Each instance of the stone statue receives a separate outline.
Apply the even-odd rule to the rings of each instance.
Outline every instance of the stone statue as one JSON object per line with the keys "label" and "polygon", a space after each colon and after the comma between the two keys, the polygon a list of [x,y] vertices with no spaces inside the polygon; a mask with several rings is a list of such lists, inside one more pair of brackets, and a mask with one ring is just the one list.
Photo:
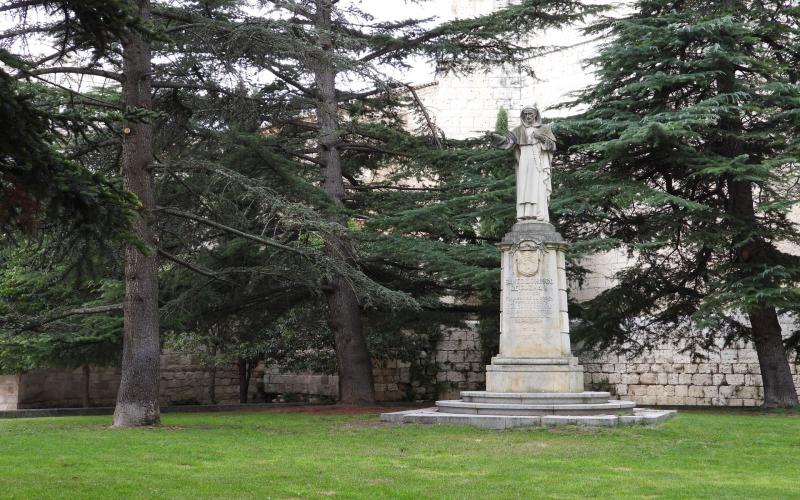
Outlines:
{"label": "stone statue", "polygon": [[552,154],[556,147],[555,138],[549,126],[542,125],[541,114],[536,106],[523,108],[521,115],[521,124],[505,135],[493,134],[492,145],[502,149],[514,149],[518,163],[516,171],[516,197],[517,219],[521,221],[540,221],[549,222],[549,201],[552,190],[551,175]]}

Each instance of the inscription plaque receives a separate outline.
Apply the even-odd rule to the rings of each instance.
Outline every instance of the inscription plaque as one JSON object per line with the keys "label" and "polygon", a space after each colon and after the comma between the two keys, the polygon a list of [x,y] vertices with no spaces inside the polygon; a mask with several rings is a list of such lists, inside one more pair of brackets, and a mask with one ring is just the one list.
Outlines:
{"label": "inscription plaque", "polygon": [[550,278],[528,278],[518,277],[506,281],[506,306],[504,310],[512,319],[543,320],[557,318],[556,287],[555,281]]}

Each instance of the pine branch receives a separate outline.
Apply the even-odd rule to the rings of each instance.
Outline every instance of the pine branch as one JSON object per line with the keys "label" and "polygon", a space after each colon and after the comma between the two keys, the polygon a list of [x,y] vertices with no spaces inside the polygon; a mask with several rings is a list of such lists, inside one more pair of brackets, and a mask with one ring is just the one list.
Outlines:
{"label": "pine branch", "polygon": [[52,322],[69,317],[110,313],[111,312],[119,312],[123,310],[123,303],[107,305],[79,308],[66,310],[56,311],[34,320],[27,323],[18,329],[17,333],[33,330]]}
{"label": "pine branch", "polygon": [[20,72],[27,74],[32,77],[54,87],[58,88],[72,95],[78,96],[83,99],[77,103],[90,105],[112,109],[120,111],[125,109],[121,106],[91,97],[59,84],[50,81],[35,74],[30,74],[28,70],[23,70]]}
{"label": "pine branch", "polygon": [[74,160],[92,152],[100,148],[121,143],[121,139],[114,137],[116,138],[111,138],[98,142],[89,144],[73,152],[66,157],[69,159]]}
{"label": "pine branch", "polygon": [[428,127],[430,130],[433,138],[438,149],[442,149],[442,144],[437,130],[431,119],[431,118],[426,108],[420,99],[414,87],[410,85],[404,85],[411,94],[417,106],[423,115]]}
{"label": "pine branch", "polygon": [[218,273],[205,269],[203,269],[188,262],[183,260],[176,256],[160,248],[156,249],[158,254],[173,262],[194,272],[207,277],[214,279],[224,279],[219,277]]}
{"label": "pine branch", "polygon": [[443,25],[414,38],[405,37],[394,41],[381,48],[366,55],[358,60],[363,63],[372,61],[378,58],[386,56],[399,51],[411,49],[445,34],[447,25]]}
{"label": "pine branch", "polygon": [[0,12],[36,6],[46,5],[47,1],[45,0],[24,0],[26,1],[15,2],[4,6],[0,6]]}
{"label": "pine branch", "polygon": [[0,39],[12,38],[29,34],[38,33],[47,33],[53,30],[55,25],[47,25],[43,26],[32,26],[10,30],[4,32],[0,35]]}
{"label": "pine branch", "polygon": [[220,223],[191,213],[171,208],[163,207],[159,207],[158,210],[164,213],[191,220],[212,227],[219,229],[224,231],[267,246],[284,250],[300,255],[306,255],[306,252],[299,249],[284,245],[276,241],[241,231],[232,227]]}
{"label": "pine branch", "polygon": [[382,189],[398,191],[412,191],[435,192],[444,192],[447,190],[443,188],[425,187],[409,187],[403,186],[381,185],[353,185],[345,187],[347,189],[368,191],[369,190],[382,190]]}
{"label": "pine branch", "polygon": [[24,73],[21,72],[22,76],[29,76],[51,74],[76,74],[98,76],[116,81],[121,83],[125,82],[122,74],[116,73],[95,68],[75,67],[53,67],[49,68],[45,68],[29,70],[24,71]]}

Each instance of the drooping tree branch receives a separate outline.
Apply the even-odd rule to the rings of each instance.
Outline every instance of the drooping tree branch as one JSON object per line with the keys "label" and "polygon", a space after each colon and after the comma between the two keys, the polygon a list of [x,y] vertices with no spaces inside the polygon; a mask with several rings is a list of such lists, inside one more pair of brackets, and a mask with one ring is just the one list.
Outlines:
{"label": "drooping tree branch", "polygon": [[303,250],[285,245],[271,239],[265,238],[238,230],[234,228],[206,218],[187,212],[172,208],[164,207],[159,207],[158,210],[163,213],[195,221],[204,225],[210,226],[255,242],[294,253],[300,255],[307,255]]}
{"label": "drooping tree branch", "polygon": [[213,272],[209,270],[201,268],[181,259],[174,255],[166,251],[161,248],[157,248],[157,253],[167,259],[198,274],[214,279],[219,279],[218,273]]}

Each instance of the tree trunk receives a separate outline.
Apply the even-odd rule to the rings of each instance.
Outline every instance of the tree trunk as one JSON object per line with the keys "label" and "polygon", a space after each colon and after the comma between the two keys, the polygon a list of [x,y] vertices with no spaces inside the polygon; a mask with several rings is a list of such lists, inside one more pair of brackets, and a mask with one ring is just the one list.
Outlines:
{"label": "tree trunk", "polygon": [[254,370],[258,364],[258,360],[250,360],[239,358],[238,362],[239,378],[239,402],[243,404],[248,403],[249,397],[249,387]]}
{"label": "tree trunk", "polygon": [[763,407],[789,407],[798,405],[798,398],[787,357],[777,313],[774,307],[764,307],[750,312],[749,316],[753,332],[754,342],[758,357],[764,392]]}
{"label": "tree trunk", "polygon": [[[216,357],[217,353],[217,348],[215,344],[210,345],[210,355],[211,363],[208,369],[209,376],[208,395],[210,404],[217,404],[216,391],[216,385],[217,361]],[[215,331],[213,328],[208,331],[213,336],[215,336]]]}
{"label": "tree trunk", "polygon": [[81,395],[83,408],[88,408],[91,406],[90,393],[90,381],[91,369],[88,364],[84,364],[81,368],[82,368],[82,390]]}
{"label": "tree trunk", "polygon": [[[763,303],[754,309],[747,311],[753,334],[753,340],[757,354],[763,383],[765,407],[793,406],[798,404],[798,396],[794,385],[775,307]],[[770,243],[751,233],[750,229],[759,224],[755,212],[753,193],[753,182],[728,176],[726,182],[728,189],[728,211],[744,228],[736,240],[748,242],[736,249],[737,260],[743,267],[748,266],[754,268],[754,272],[761,272],[757,267],[761,264],[768,264],[772,248]],[[720,120],[720,128],[730,133],[722,142],[719,153],[729,158],[735,158],[745,153],[745,146],[738,137],[743,128],[741,116],[728,114]],[[729,68],[718,77],[719,92],[725,94],[735,91],[735,70]],[[763,280],[763,287],[776,286],[767,280]]]}
{"label": "tree trunk", "polygon": [[[758,357],[764,392],[763,407],[784,407],[798,405],[798,398],[791,372],[776,309],[766,304],[748,311],[753,335],[753,341]],[[752,183],[748,181],[729,181],[729,188],[732,204],[731,212],[741,219],[756,224],[752,193]],[[744,265],[756,265],[765,263],[768,243],[756,237],[738,249],[738,260]],[[764,286],[775,286],[765,281]],[[742,239],[747,238],[743,234]]]}
{"label": "tree trunk", "polygon": [[216,393],[216,366],[212,365],[209,369],[209,376],[208,395],[210,404],[217,404]]}
{"label": "tree trunk", "polygon": [[[127,115],[123,124],[122,174],[125,187],[137,196],[141,204],[141,210],[135,222],[136,235],[149,247],[146,254],[130,244],[126,249],[125,259],[124,337],[121,378],[113,421],[114,427],[132,427],[158,424],[160,420],[159,396],[160,360],[156,239],[150,220],[155,201],[150,168],[152,157],[152,126],[148,119],[132,119],[130,113],[139,109],[151,110],[151,55],[150,44],[141,33],[130,30],[122,40],[124,82],[122,88]],[[150,16],[150,0],[131,0],[133,6],[145,21]]]}
{"label": "tree trunk", "polygon": [[[791,372],[788,357],[783,343],[781,329],[775,307],[764,304],[747,312],[751,325],[753,341],[757,354],[763,383],[764,395],[763,407],[793,406],[799,403]],[[728,182],[731,199],[731,212],[741,220],[756,224],[752,193],[752,183],[748,181],[732,181]],[[768,243],[758,238],[750,237],[751,241],[739,248],[737,254],[739,262],[746,266],[755,266],[766,263],[766,254],[768,250]],[[765,281],[764,287],[775,286]],[[742,241],[749,237],[742,234]]]}
{"label": "tree trunk", "polygon": [[[361,312],[356,295],[347,282],[340,277],[334,277],[325,293],[330,317],[328,321],[334,336],[339,378],[339,402],[343,404],[362,404],[374,402],[372,364],[362,326]],[[315,61],[315,78],[318,95],[317,112],[320,129],[319,156],[323,164],[323,187],[338,206],[342,206],[345,193],[342,177],[341,156],[339,148],[340,136],[338,110],[336,95],[336,69],[333,62],[333,42],[330,35],[331,29],[332,0],[316,0],[316,26],[319,45],[325,55]],[[326,253],[333,258],[340,258],[350,253],[345,242],[338,241],[327,244]]]}

